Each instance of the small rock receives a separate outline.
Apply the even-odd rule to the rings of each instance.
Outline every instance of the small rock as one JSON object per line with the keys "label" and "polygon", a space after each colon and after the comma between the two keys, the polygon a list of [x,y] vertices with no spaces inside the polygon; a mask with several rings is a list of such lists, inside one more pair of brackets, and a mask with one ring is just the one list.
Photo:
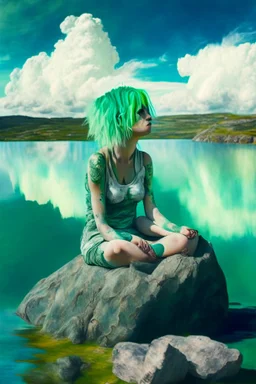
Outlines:
{"label": "small rock", "polygon": [[149,344],[140,344],[129,342],[122,342],[117,344],[113,350],[113,372],[116,376],[125,381],[130,383],[147,384],[165,384],[176,383],[184,379],[187,373],[195,377],[213,381],[232,376],[237,374],[240,369],[242,361],[242,355],[237,349],[230,349],[224,344],[203,336],[190,336],[186,337],[167,335],[154,340]]}
{"label": "small rock", "polygon": [[129,383],[138,383],[140,378],[142,375],[143,363],[150,344],[139,344],[131,342],[121,342],[116,344],[112,352],[113,369],[112,372],[119,378]]}
{"label": "small rock", "polygon": [[138,384],[165,384],[176,383],[184,379],[188,371],[188,363],[185,356],[180,351],[169,344],[168,340],[156,339],[150,345],[144,361],[143,368],[143,374]]}
{"label": "small rock", "polygon": [[74,356],[69,356],[57,359],[56,363],[54,365],[54,369],[56,373],[62,380],[66,381],[75,380],[80,374],[81,369],[84,369],[86,366],[83,362],[79,356],[72,355]]}
{"label": "small rock", "polygon": [[168,335],[158,339],[158,342],[169,342],[172,346],[176,348],[185,355],[188,362],[188,371],[191,375],[203,379],[218,380],[225,377],[229,377],[237,374],[240,369],[242,362],[242,355],[237,349],[230,349],[224,344],[210,339],[210,338],[203,336],[191,336],[185,337]]}

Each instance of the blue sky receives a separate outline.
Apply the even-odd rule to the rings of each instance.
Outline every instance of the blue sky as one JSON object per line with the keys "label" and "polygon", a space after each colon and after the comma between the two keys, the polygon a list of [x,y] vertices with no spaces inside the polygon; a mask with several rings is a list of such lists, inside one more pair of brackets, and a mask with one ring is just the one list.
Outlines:
{"label": "blue sky", "polygon": [[[225,84],[226,92],[217,98],[218,91],[215,90],[206,95],[207,82],[213,83],[225,78],[225,74],[216,73],[216,79],[209,80],[209,74],[201,78],[199,73],[191,72],[191,60],[198,55],[200,50],[204,50],[204,56],[196,65],[208,68],[205,47],[223,46],[223,39],[227,39],[225,44],[237,49],[240,44],[250,43],[250,50],[240,52],[241,62],[246,60],[246,55],[254,55],[254,44],[256,40],[256,3],[252,0],[231,0],[203,1],[175,0],[163,2],[139,0],[129,2],[109,0],[108,2],[91,0],[71,2],[44,0],[0,0],[0,114],[16,114],[20,113],[34,115],[54,115],[50,105],[38,108],[44,104],[42,94],[46,88],[45,81],[38,85],[40,95],[36,98],[36,92],[24,78],[35,75],[35,67],[26,70],[26,75],[17,71],[13,75],[9,88],[5,93],[5,86],[10,80],[10,75],[15,68],[22,69],[25,63],[32,57],[38,56],[39,52],[45,52],[48,58],[55,49],[54,46],[59,39],[66,39],[60,29],[60,24],[69,16],[73,15],[78,18],[85,13],[100,20],[104,32],[108,34],[111,46],[105,54],[112,55],[111,47],[115,47],[119,59],[112,60],[107,73],[97,74],[97,79],[113,75],[113,71],[132,61],[141,63],[135,72],[129,67],[130,83],[136,85],[138,80],[151,92],[159,110],[167,113],[178,112],[185,113],[221,110],[223,105],[229,110],[235,109],[245,100],[244,107],[239,112],[253,113],[256,106],[249,100],[253,97],[248,78],[248,98],[243,94],[234,96],[234,85]],[[82,90],[78,91],[77,86],[73,84],[65,91],[79,101],[77,109],[68,97],[65,102],[66,107],[60,108],[61,100],[57,100],[52,89],[46,94],[48,101],[51,96],[55,105],[56,115],[80,115],[89,101],[88,96],[83,105],[81,97]],[[171,92],[178,92],[174,100],[185,99],[181,94],[191,77],[190,93],[185,95],[189,109],[184,104],[180,110],[173,100],[175,94],[169,97]],[[94,84],[95,96],[109,88],[105,83],[101,90],[99,84]],[[209,59],[224,54],[223,50],[219,52],[211,50]],[[188,58],[183,60],[182,68],[178,69],[178,60],[186,57],[187,54],[191,56],[188,64]],[[195,87],[196,80],[204,84],[204,91]],[[90,33],[85,27],[78,40]],[[84,49],[97,49],[97,42],[94,46],[88,45]],[[128,73],[120,72],[126,82]],[[232,63],[230,62],[227,71],[232,72]],[[64,86],[55,85],[62,92]],[[81,82],[86,81],[85,74],[81,78]],[[33,92],[34,98],[29,93],[28,87]],[[230,56],[237,57],[235,50]],[[72,71],[71,63],[68,71]],[[73,104],[70,109],[66,106]],[[153,82],[157,87],[153,89]]]}

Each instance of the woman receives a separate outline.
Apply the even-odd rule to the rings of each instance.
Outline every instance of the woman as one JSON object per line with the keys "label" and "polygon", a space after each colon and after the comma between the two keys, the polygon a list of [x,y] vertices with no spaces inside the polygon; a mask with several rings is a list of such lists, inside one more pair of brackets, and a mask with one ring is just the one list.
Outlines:
{"label": "woman", "polygon": [[[136,144],[141,137],[151,133],[151,120],[155,115],[154,108],[146,91],[125,86],[121,86],[96,99],[92,104],[87,113],[87,123],[89,123],[89,135],[99,142],[101,149],[92,155],[89,159],[85,182],[87,211],[86,216],[86,224],[81,239],[81,252],[86,263],[92,265],[97,265],[108,268],[117,268],[123,266],[128,266],[131,262],[138,261],[150,262],[179,253],[193,255],[198,242],[198,232],[185,226],[180,227],[168,221],[159,211],[155,202],[152,187],[153,167],[150,155],[137,149]],[[136,217],[136,206],[142,199],[146,216]]]}

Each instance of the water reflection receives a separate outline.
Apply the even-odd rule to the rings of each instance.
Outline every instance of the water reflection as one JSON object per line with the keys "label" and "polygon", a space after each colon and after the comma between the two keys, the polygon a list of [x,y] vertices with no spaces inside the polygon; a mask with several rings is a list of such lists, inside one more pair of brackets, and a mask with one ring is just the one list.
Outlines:
{"label": "water reflection", "polygon": [[[194,225],[215,236],[228,239],[234,236],[251,235],[256,236],[256,201],[255,197],[256,181],[256,152],[254,146],[202,143],[196,143],[189,140],[142,140],[139,144],[140,149],[150,152],[154,162],[156,200],[161,204],[163,193],[167,199],[164,211],[173,222],[177,219],[179,210],[187,211],[187,215],[193,218]],[[10,195],[10,184],[13,192],[18,188],[24,195],[26,200],[36,201],[40,204],[44,204],[49,201],[60,210],[62,217],[84,217],[85,208],[84,203],[84,176],[88,159],[91,153],[95,151],[97,147],[93,142],[5,142],[0,144],[0,199]],[[170,212],[175,216],[170,218]]]}
{"label": "water reflection", "polygon": [[237,235],[256,235],[256,201],[255,197],[256,181],[256,151],[254,147],[205,143],[198,143],[179,140],[175,141],[163,141],[156,145],[152,145],[149,141],[142,146],[154,156],[155,172],[163,191],[175,191],[181,205],[185,207],[194,218],[196,227],[209,231],[214,236],[219,236],[227,239]]}
{"label": "water reflection", "polygon": [[[94,142],[2,142],[0,146],[0,300],[2,307],[9,305],[15,308],[25,295],[39,279],[47,276],[68,262],[79,253],[79,241],[85,216],[84,185],[84,177],[89,156],[98,148]],[[196,143],[185,140],[141,140],[138,148],[150,152],[154,163],[154,184],[156,200],[161,211],[173,222],[190,225],[199,229],[203,236],[212,242],[219,261],[227,279],[230,301],[237,301],[247,305],[256,305],[255,264],[256,202],[255,196],[256,184],[256,151],[254,146],[201,143]],[[5,350],[5,359],[1,357],[6,373],[6,382],[10,382],[14,372],[20,372],[26,365],[18,367],[14,364],[14,360],[25,356],[26,351],[12,336],[4,337],[8,332],[4,332],[0,338]],[[240,349],[244,355],[244,366],[255,369],[255,338],[229,345]],[[1,312],[4,323],[14,327]],[[139,214],[144,213],[140,204]],[[77,221],[74,217],[83,219]]]}
{"label": "water reflection", "polygon": [[0,198],[2,194],[1,190],[6,189],[6,185],[11,182],[13,193],[17,187],[23,195],[24,194],[26,200],[36,201],[40,204],[44,204],[50,201],[54,207],[58,207],[63,218],[72,217],[84,217],[84,194],[83,177],[85,166],[89,156],[93,151],[95,146],[90,144],[85,147],[80,142],[76,147],[76,143],[60,142],[49,143],[43,142],[20,142],[18,143],[0,143],[0,172]]}

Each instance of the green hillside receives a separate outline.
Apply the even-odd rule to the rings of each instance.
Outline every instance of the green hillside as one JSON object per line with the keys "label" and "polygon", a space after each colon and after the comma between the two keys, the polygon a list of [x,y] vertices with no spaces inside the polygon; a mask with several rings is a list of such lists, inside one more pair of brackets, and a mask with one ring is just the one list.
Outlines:
{"label": "green hillside", "polygon": [[[228,113],[217,113],[213,114],[176,115],[166,116],[160,116],[152,121],[152,133],[144,138],[146,139],[193,139],[197,141],[220,142],[256,143],[256,115],[236,115]],[[4,116],[0,118],[0,141],[59,141],[63,140],[74,141],[83,141],[87,140],[88,127],[83,124],[84,118],[38,118],[23,116]]]}

